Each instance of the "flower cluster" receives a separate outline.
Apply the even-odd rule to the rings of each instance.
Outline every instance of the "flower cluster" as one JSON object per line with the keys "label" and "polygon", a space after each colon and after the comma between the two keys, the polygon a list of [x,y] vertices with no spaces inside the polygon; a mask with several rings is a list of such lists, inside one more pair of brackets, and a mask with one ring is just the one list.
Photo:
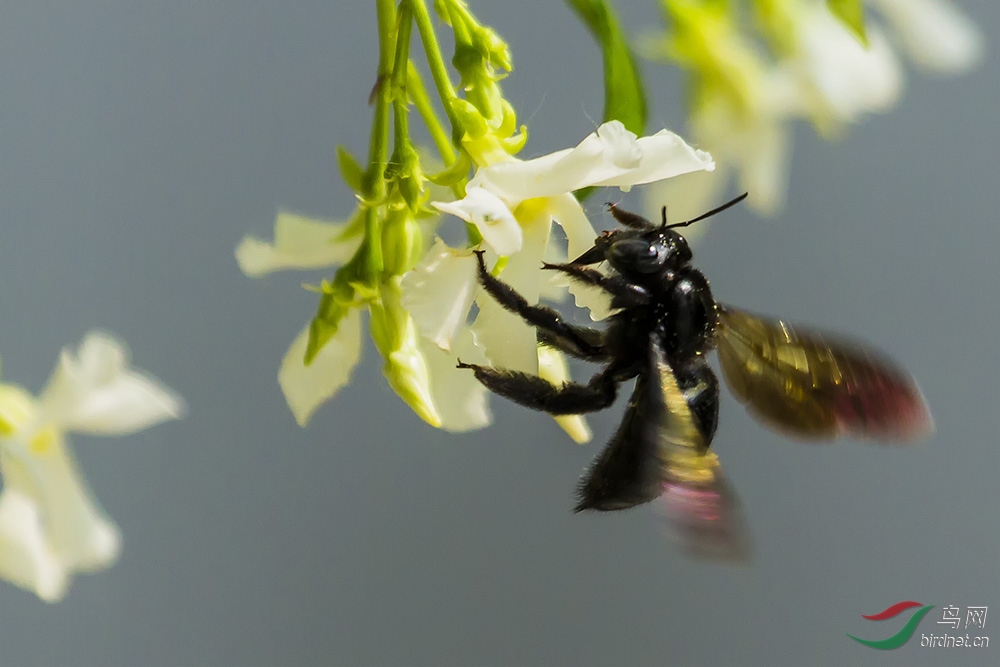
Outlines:
{"label": "flower cluster", "polygon": [[[534,303],[546,289],[558,291],[541,276],[542,259],[553,249],[549,236],[554,222],[564,229],[568,247],[555,251],[575,257],[593,245],[594,229],[573,192],[589,186],[614,186],[624,189],[686,173],[714,169],[712,158],[666,130],[641,139],[614,121],[604,124],[575,147],[530,160],[518,160],[508,155],[478,169],[459,200],[431,202],[436,209],[455,215],[475,228],[494,270],[502,270],[505,281]],[[534,330],[479,291],[473,247],[452,248],[438,238],[426,253],[391,286],[397,326],[402,321],[402,337],[409,341],[409,367],[422,370],[411,375],[411,390],[421,398],[417,413],[431,424],[458,432],[487,425],[490,419],[485,391],[472,375],[455,368],[456,358],[540,374],[558,384],[568,377],[562,353],[538,346]],[[361,313],[352,308],[310,364],[305,363],[309,333],[307,328],[299,334],[283,360],[278,380],[298,421],[304,424],[317,407],[347,383],[361,352]],[[358,251],[360,239],[351,235],[351,226],[282,213],[277,216],[273,243],[247,236],[237,249],[237,258],[244,273],[258,275],[284,268],[307,268],[346,261]],[[589,431],[580,416],[567,416],[557,420],[578,443],[589,439]],[[606,312],[602,298],[581,289],[576,294],[578,303],[590,307],[597,318]],[[372,308],[384,307],[386,288]],[[473,322],[468,322],[473,302],[479,309]],[[393,334],[372,330],[373,338]]]}
{"label": "flower cluster", "polygon": [[66,436],[69,431],[94,435],[127,435],[181,415],[184,406],[180,398],[152,378],[129,368],[126,350],[118,341],[102,333],[89,333],[75,353],[65,348],[47,385],[37,399],[17,385],[0,384],[0,472],[4,481],[0,497],[0,577],[34,592],[47,602],[62,599],[73,572],[105,569],[115,562],[121,546],[118,529],[96,504],[76,464]]}
{"label": "flower cluster", "polygon": [[[710,157],[666,130],[641,139],[618,121],[607,122],[574,148],[531,160],[516,159],[528,136],[498,83],[512,68],[508,45],[491,29],[479,23],[462,0],[442,0],[433,7],[454,35],[455,52],[451,60],[461,80],[460,87],[453,86],[423,1],[409,0],[399,3],[378,2],[381,53],[368,167],[364,169],[342,148],[339,159],[344,180],[357,194],[356,212],[344,223],[316,220],[284,212],[276,219],[273,241],[244,237],[235,254],[245,274],[257,276],[279,269],[337,266],[334,278],[316,288],[322,294],[317,314],[295,339],[280,365],[279,382],[296,420],[304,426],[317,408],[348,383],[361,355],[364,322],[383,361],[383,372],[391,388],[428,424],[457,432],[483,427],[491,420],[485,389],[468,373],[456,368],[456,359],[541,374],[558,385],[569,377],[561,352],[539,348],[534,331],[479,292],[473,248],[486,249],[492,269],[534,303],[544,291],[565,292],[566,286],[543,282],[540,269],[547,252],[576,256],[591,246],[596,233],[573,192],[595,185],[625,188],[715,166]],[[446,132],[424,88],[420,72],[408,56],[413,27],[422,42],[434,84],[452,132]],[[444,167],[429,169],[430,159],[410,141],[409,107],[420,113]],[[467,243],[454,248],[435,237],[443,212],[466,222]],[[556,420],[579,443],[591,437],[582,416],[564,416]],[[607,311],[603,298],[573,287],[578,304],[590,307],[595,318]],[[564,228],[568,249],[549,243],[553,221]],[[612,26],[612,16],[604,11],[598,24]],[[390,109],[392,116],[392,155],[388,155]],[[609,57],[629,57],[619,49]],[[473,303],[478,310],[471,324]]]}
{"label": "flower cluster", "polygon": [[[561,352],[540,348],[531,327],[479,292],[473,249],[484,248],[490,269],[533,303],[544,294],[558,298],[567,288],[595,320],[607,315],[607,303],[596,290],[541,279],[542,259],[576,257],[593,244],[594,230],[576,196],[582,189],[597,186],[631,187],[684,175],[682,196],[667,196],[656,186],[657,207],[670,200],[674,216],[691,217],[717,203],[725,176],[696,176],[713,170],[737,172],[752,205],[763,211],[775,211],[784,196],[790,120],[808,119],[827,136],[867,113],[889,109],[898,97],[903,77],[892,47],[876,23],[865,21],[861,0],[660,0],[671,25],[670,33],[655,40],[654,51],[686,69],[692,77],[691,131],[701,151],[666,130],[643,138],[633,131],[645,124],[645,98],[632,51],[607,2],[571,0],[570,4],[600,42],[604,56],[606,113],[613,118],[575,147],[530,160],[516,158],[528,138],[499,83],[513,67],[507,44],[490,28],[481,24],[462,0],[438,0],[433,9],[453,33],[455,50],[451,59],[461,84],[454,86],[423,0],[379,1],[380,55],[368,165],[364,167],[341,148],[341,173],[358,198],[354,213],[344,222],[326,222],[284,212],[278,214],[272,242],[246,236],[235,252],[241,269],[251,277],[289,268],[337,267],[333,279],[315,288],[321,295],[318,312],[296,337],[281,363],[279,382],[296,420],[304,426],[318,407],[348,383],[361,355],[364,323],[382,359],[388,385],[427,423],[457,432],[482,427],[491,419],[484,388],[455,366],[456,359],[542,375],[558,385],[568,377]],[[969,66],[980,53],[978,33],[943,0],[872,0],[923,64],[947,71]],[[412,37],[418,34],[450,133],[440,119],[409,52]],[[424,122],[443,167],[412,143],[409,132],[411,106]],[[436,237],[443,212],[466,222],[467,242],[454,246]],[[557,419],[577,442],[590,438],[580,416]],[[553,222],[563,227],[567,241],[563,248],[549,242]]]}
{"label": "flower cluster", "polygon": [[895,48],[904,49],[921,68],[944,73],[965,71],[980,59],[983,41],[977,28],[946,0],[866,0],[891,29],[887,35],[878,19],[865,20],[863,0],[748,0],[744,3],[709,0],[660,0],[671,32],[650,42],[650,57],[667,60],[686,69],[692,82],[689,114],[692,138],[712,153],[719,165],[719,177],[693,184],[689,178],[683,182],[684,193],[672,188],[656,191],[656,201],[688,197],[691,210],[700,210],[719,197],[729,172],[738,175],[740,189],[753,193],[747,204],[768,215],[781,207],[786,192],[791,126],[796,119],[808,119],[823,136],[835,137],[844,126],[868,114],[888,111],[898,103],[905,79]]}

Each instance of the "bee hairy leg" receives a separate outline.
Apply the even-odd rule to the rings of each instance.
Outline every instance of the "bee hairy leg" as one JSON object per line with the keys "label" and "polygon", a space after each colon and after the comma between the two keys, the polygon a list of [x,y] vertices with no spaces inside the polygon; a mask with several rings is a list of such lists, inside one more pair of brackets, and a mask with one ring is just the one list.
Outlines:
{"label": "bee hairy leg", "polygon": [[[537,331],[539,343],[554,348],[574,357],[588,361],[597,362],[606,361],[610,356],[605,348],[603,332],[590,328],[574,326],[575,338],[571,339],[541,328]],[[591,346],[585,349],[581,348],[576,341],[581,337],[587,339]]]}
{"label": "bee hairy leg", "polygon": [[463,363],[459,359],[458,368],[471,369],[479,381],[491,391],[529,408],[555,415],[569,415],[597,411],[608,407],[614,402],[617,392],[617,385],[611,369],[606,369],[595,375],[588,384],[566,383],[558,387],[537,376],[521,372]]}
{"label": "bee hairy leg", "polygon": [[586,359],[602,359],[605,355],[603,348],[603,335],[600,331],[574,325],[565,321],[559,313],[552,309],[542,306],[529,304],[526,299],[510,286],[490,274],[486,266],[482,251],[475,251],[479,265],[479,277],[481,285],[501,306],[523,318],[526,322],[550,334],[543,341],[570,354]]}
{"label": "bee hairy leg", "polygon": [[651,295],[641,286],[630,282],[617,275],[610,276],[590,267],[570,263],[560,264],[543,263],[543,269],[559,271],[568,275],[579,283],[600,288],[612,296],[612,308],[623,308],[648,305],[651,301]]}

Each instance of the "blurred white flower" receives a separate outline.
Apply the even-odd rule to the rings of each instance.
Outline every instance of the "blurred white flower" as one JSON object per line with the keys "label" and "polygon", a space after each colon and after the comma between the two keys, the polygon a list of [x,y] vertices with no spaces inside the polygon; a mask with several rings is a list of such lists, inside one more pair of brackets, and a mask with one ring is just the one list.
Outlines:
{"label": "blurred white flower", "polygon": [[803,2],[796,16],[798,28],[795,49],[792,55],[777,65],[779,72],[786,71],[797,85],[797,106],[787,111],[812,119],[824,130],[826,125],[853,122],[868,113],[888,111],[898,103],[904,84],[902,68],[886,37],[876,25],[868,25],[868,46],[863,45],[826,7],[825,3]]}
{"label": "blurred white flower", "polygon": [[[745,28],[746,18],[727,4],[674,2],[664,4],[674,27],[669,39],[652,42],[654,57],[664,55],[690,69],[694,75],[694,94],[689,117],[693,139],[716,158],[719,168],[715,174],[688,177],[649,188],[647,212],[669,201],[672,210],[706,211],[725,198],[724,189],[730,176],[736,176],[740,190],[751,193],[746,205],[767,216],[776,212],[783,206],[788,178],[792,123],[808,119],[823,135],[834,136],[847,125],[871,113],[888,112],[900,102],[905,82],[904,70],[885,33],[876,21],[866,20],[867,45],[830,11],[826,0],[786,0],[780,3],[757,3],[754,27],[758,35]],[[940,72],[959,72],[974,66],[982,57],[984,41],[978,29],[947,0],[869,0],[868,4],[881,12],[910,57],[923,67]]]}
{"label": "blurred white flower", "polygon": [[876,8],[886,17],[897,39],[902,45],[910,59],[925,69],[942,73],[959,73],[969,69],[981,61],[985,50],[985,41],[982,33],[974,23],[957,9],[950,0],[869,0],[870,4]]}
{"label": "blurred white flower", "polygon": [[0,577],[29,590],[48,602],[61,599],[74,572],[93,571],[109,567],[116,559],[120,549],[119,528],[100,510],[76,465],[65,434],[71,431],[100,435],[127,435],[169,419],[179,418],[184,410],[181,399],[153,378],[129,368],[125,346],[105,334],[91,332],[85,337],[76,354],[65,348],[46,387],[37,399],[16,385],[0,384],[0,470],[4,484],[0,497]]}

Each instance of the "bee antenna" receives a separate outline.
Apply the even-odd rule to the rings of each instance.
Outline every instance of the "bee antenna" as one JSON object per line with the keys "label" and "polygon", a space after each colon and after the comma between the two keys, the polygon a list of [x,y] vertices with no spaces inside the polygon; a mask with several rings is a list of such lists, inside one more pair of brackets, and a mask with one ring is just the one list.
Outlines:
{"label": "bee antenna", "polygon": [[668,228],[667,225],[667,207],[668,206],[664,205],[661,210],[662,216],[662,221],[660,227],[661,231]]}
{"label": "bee antenna", "polygon": [[732,200],[701,215],[688,221],[666,225],[666,206],[663,210],[664,221],[663,229],[669,229],[679,227],[685,227],[699,221],[703,220],[721,212],[739,203],[748,197],[748,193],[745,192]]}

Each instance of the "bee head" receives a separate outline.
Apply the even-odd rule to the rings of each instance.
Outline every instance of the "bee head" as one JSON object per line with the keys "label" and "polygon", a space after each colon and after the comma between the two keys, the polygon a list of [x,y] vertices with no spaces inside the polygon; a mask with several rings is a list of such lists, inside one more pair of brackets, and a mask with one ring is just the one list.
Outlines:
{"label": "bee head", "polygon": [[659,276],[665,272],[672,272],[688,263],[692,258],[692,253],[685,239],[678,233],[669,229],[662,230],[654,228],[648,231],[620,229],[605,232],[596,239],[594,247],[575,260],[574,264],[593,264],[605,260],[619,273],[626,277],[636,279],[647,277]]}
{"label": "bee head", "polygon": [[666,207],[663,208],[662,222],[658,227],[639,215],[623,211],[612,204],[608,204],[611,214],[625,227],[604,232],[596,239],[593,247],[571,263],[578,264],[594,264],[607,260],[615,270],[628,278],[639,279],[651,277],[667,277],[690,262],[693,255],[687,242],[674,228],[687,226],[727,209],[746,198],[746,193],[727,203],[691,220],[667,225]]}

